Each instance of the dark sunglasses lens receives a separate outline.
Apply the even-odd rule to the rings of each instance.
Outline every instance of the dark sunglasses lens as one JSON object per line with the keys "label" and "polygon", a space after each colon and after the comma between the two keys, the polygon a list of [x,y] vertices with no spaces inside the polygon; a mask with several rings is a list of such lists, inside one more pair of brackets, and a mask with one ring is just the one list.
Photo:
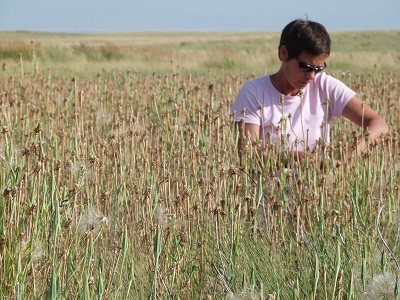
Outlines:
{"label": "dark sunglasses lens", "polygon": [[314,70],[314,68],[313,68],[307,64],[303,62],[299,61],[298,64],[299,62],[299,67],[306,72],[310,72]]}
{"label": "dark sunglasses lens", "polygon": [[308,65],[308,64],[301,61],[298,61],[299,65],[299,66],[302,70],[306,72],[310,72],[315,71],[317,73],[318,73],[325,69],[325,65],[324,67],[315,67]]}
{"label": "dark sunglasses lens", "polygon": [[326,65],[323,66],[325,67],[318,67],[314,69],[316,73],[318,73],[322,71],[326,68]]}

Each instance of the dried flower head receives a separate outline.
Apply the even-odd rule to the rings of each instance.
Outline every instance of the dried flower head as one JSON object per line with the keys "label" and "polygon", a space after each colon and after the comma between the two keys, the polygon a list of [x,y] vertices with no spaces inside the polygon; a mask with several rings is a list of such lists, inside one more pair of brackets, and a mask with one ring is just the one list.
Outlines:
{"label": "dried flower head", "polygon": [[371,281],[368,285],[366,289],[366,299],[376,300],[385,299],[393,299],[396,282],[396,274],[387,272],[386,273],[380,274],[373,277]]}
{"label": "dried flower head", "polygon": [[111,124],[112,120],[112,115],[108,114],[101,110],[100,109],[97,113],[96,120],[98,125],[101,126],[106,126],[110,124]]}
{"label": "dried flower head", "polygon": [[93,207],[89,207],[86,212],[82,215],[81,216],[79,221],[77,227],[80,232],[85,233],[89,231],[96,232],[98,232],[102,227],[107,226],[109,221],[107,217],[98,210],[97,208]]}
{"label": "dried flower head", "polygon": [[160,202],[154,212],[154,218],[162,228],[167,228],[170,222],[175,216],[176,215],[172,214],[166,213],[166,209],[164,204]]}
{"label": "dried flower head", "polygon": [[42,257],[44,253],[44,248],[43,244],[39,241],[33,241],[26,238],[21,242],[21,247],[24,254],[24,256],[28,256],[30,252],[31,257],[30,257],[32,265],[38,262]]}
{"label": "dried flower head", "polygon": [[[228,300],[256,300],[261,299],[260,294],[253,291],[249,291],[245,290],[247,291],[243,291],[237,294],[232,293],[234,292],[229,291],[226,296],[225,299]],[[266,299],[275,299],[269,297]]]}

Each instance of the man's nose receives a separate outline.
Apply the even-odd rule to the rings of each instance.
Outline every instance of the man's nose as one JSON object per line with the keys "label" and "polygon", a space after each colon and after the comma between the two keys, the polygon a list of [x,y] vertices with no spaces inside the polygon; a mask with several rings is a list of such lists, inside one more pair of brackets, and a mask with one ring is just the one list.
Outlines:
{"label": "man's nose", "polygon": [[316,74],[316,72],[314,71],[309,71],[311,72],[307,72],[307,78],[313,80],[315,78]]}

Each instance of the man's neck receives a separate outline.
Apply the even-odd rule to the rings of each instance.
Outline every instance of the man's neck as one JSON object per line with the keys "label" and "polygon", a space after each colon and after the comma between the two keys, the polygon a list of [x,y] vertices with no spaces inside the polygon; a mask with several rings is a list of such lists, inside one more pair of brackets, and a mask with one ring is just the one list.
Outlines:
{"label": "man's neck", "polygon": [[280,69],[277,73],[270,75],[271,82],[277,91],[286,96],[295,96],[299,94],[300,90],[298,89],[293,88],[288,82],[283,75]]}

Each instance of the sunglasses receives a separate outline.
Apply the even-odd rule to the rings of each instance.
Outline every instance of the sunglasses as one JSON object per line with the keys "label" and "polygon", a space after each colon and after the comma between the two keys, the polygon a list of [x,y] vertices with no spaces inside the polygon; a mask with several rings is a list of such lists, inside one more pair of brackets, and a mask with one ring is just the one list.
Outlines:
{"label": "sunglasses", "polygon": [[296,57],[295,59],[297,60],[299,68],[305,72],[310,72],[315,71],[313,72],[318,73],[322,71],[326,68],[327,68],[327,65],[324,61],[324,66],[316,67],[300,60]]}

